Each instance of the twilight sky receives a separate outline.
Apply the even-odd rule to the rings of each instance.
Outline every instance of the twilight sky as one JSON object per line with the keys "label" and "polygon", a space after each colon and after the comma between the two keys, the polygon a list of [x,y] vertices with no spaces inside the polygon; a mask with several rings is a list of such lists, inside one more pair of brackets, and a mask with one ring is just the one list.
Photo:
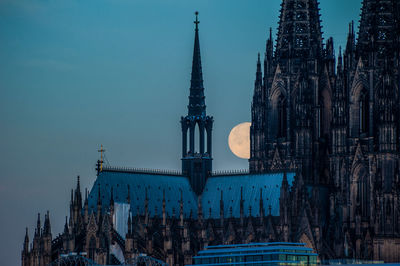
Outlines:
{"label": "twilight sky", "polygon": [[[0,0],[0,218],[0,255],[3,265],[19,265],[25,227],[28,226],[31,240],[38,212],[50,211],[53,237],[61,232],[68,209],[70,189],[75,186],[77,174],[81,176],[82,186],[90,188],[95,179],[95,163],[99,156],[97,151],[101,143],[105,146],[107,158],[111,165],[166,169],[180,169],[181,136],[179,120],[187,111],[194,32],[194,11],[200,11],[200,39],[207,109],[208,114],[214,116],[213,148],[214,169],[247,169],[247,161],[236,157],[229,151],[227,140],[229,132],[235,125],[250,120],[250,109],[255,75],[257,52],[264,52],[268,29],[272,26],[275,40],[280,0],[62,0]],[[344,46],[350,20],[358,21],[361,0],[320,0],[324,38],[334,37],[336,49],[340,45]]]}

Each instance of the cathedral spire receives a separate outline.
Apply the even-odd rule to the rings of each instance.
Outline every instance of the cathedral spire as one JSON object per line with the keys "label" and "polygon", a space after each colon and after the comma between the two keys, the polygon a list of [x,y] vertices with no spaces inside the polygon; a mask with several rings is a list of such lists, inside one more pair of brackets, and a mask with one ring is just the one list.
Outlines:
{"label": "cathedral spire", "polygon": [[262,72],[261,68],[260,53],[258,53],[257,67],[256,76],[256,86],[262,86]]}
{"label": "cathedral spire", "polygon": [[190,94],[189,98],[188,115],[194,115],[201,116],[206,114],[206,110],[204,93],[203,80],[201,60],[200,50],[199,31],[198,24],[200,23],[198,19],[198,14],[197,10],[195,13],[196,17],[195,24],[195,36],[193,56],[192,66],[191,81]]}
{"label": "cathedral spire", "polygon": [[75,196],[74,203],[78,210],[79,212],[82,207],[82,196],[80,186],[80,176],[77,176],[77,186],[75,192]]}
{"label": "cathedral spire", "polygon": [[49,211],[47,211],[47,214],[45,216],[44,226],[43,231],[44,235],[50,235],[51,233],[51,228],[49,215]]}
{"label": "cathedral spire", "polygon": [[26,232],[24,240],[23,251],[24,252],[26,253],[29,252],[29,238],[28,231],[28,227],[26,227]]}
{"label": "cathedral spire", "polygon": [[68,235],[69,231],[68,224],[68,218],[66,215],[65,219],[64,230],[64,234],[67,235]]}
{"label": "cathedral spire", "polygon": [[193,190],[197,195],[201,194],[205,185],[207,178],[211,175],[212,167],[212,135],[213,117],[206,115],[206,111],[201,62],[199,38],[198,19],[198,12],[196,12],[195,29],[195,37],[192,67],[191,82],[188,110],[187,117],[181,117],[182,141],[182,173],[189,178],[190,183]]}
{"label": "cathedral spire", "polygon": [[266,48],[264,62],[264,83],[266,87],[268,82],[268,81],[274,73],[274,65],[273,58],[274,60],[273,49],[273,43],[272,32],[272,28],[270,28],[269,31],[269,37],[266,43]]}
{"label": "cathedral spire", "polygon": [[263,199],[262,192],[262,188],[260,188],[260,192],[259,207],[260,217],[263,218],[264,216],[264,212]]}
{"label": "cathedral spire", "polygon": [[342,54],[342,49],[340,45],[339,47],[339,53],[338,57],[337,70],[338,75],[343,69]]}
{"label": "cathedral spire", "polygon": [[317,0],[283,0],[279,24],[276,50],[276,54],[279,60],[293,58],[305,58],[314,59],[320,57],[322,50],[322,36],[319,9]]}
{"label": "cathedral spire", "polygon": [[40,237],[41,233],[41,226],[40,213],[38,213],[37,223],[36,232],[35,230],[35,235],[36,237]]}

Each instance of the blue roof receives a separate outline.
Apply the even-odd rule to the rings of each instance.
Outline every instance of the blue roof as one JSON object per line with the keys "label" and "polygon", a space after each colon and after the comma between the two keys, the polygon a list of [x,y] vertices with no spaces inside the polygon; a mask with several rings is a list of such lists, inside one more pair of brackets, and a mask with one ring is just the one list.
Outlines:
{"label": "blue roof", "polygon": [[[279,216],[279,204],[280,190],[283,177],[283,173],[271,173],[273,174],[241,175],[214,177],[208,179],[202,194],[203,216],[208,217],[210,207],[211,209],[211,217],[218,218],[220,214],[220,209],[219,205],[222,191],[224,204],[224,217],[230,217],[230,210],[232,207],[232,216],[237,218],[240,217],[240,200],[241,190],[243,191],[244,215],[249,217],[250,211],[249,207],[251,206],[251,212],[252,216],[259,216],[260,208],[260,191],[262,191],[262,196],[264,209],[264,213],[268,215],[268,209],[271,205],[271,214],[275,216]],[[294,177],[294,173],[288,173],[287,178],[290,185],[293,181]]]}
{"label": "blue roof", "polygon": [[[188,218],[191,212],[195,219],[197,215],[198,197],[191,188],[188,178],[184,176],[163,174],[144,173],[124,171],[103,171],[98,176],[93,186],[89,195],[89,207],[95,211],[96,207],[99,187],[103,205],[108,206],[110,201],[111,188],[113,188],[114,197],[114,201],[118,203],[127,203],[128,185],[130,189],[131,209],[133,215],[140,214],[144,214],[146,189],[147,187],[148,203],[150,216],[158,215],[161,216],[162,210],[163,191],[165,191],[166,207],[166,212],[170,217],[174,213],[178,218],[180,207],[180,196],[182,192],[183,202],[184,216]],[[219,218],[220,214],[220,203],[221,191],[223,191],[224,211],[224,217],[230,217],[230,210],[232,206],[232,217],[240,217],[240,197],[241,189],[243,190],[244,208],[245,217],[249,215],[249,205],[252,209],[252,216],[259,216],[259,208],[260,190],[262,191],[263,203],[266,215],[268,212],[268,207],[271,206],[271,213],[275,216],[279,216],[279,203],[280,189],[283,177],[283,173],[274,173],[272,174],[217,176],[210,177],[207,181],[201,197],[204,218],[209,218],[209,211],[211,207],[211,218]],[[293,181],[294,177],[294,173],[288,173],[287,178],[290,185]]]}
{"label": "blue roof", "polygon": [[129,185],[131,204],[131,210],[133,215],[140,214],[144,214],[145,207],[146,189],[148,197],[148,207],[150,216],[158,215],[161,216],[162,210],[163,191],[165,191],[166,207],[166,211],[171,217],[174,210],[177,217],[180,209],[180,196],[182,191],[184,214],[185,216],[189,216],[192,209],[194,215],[197,208],[197,198],[191,187],[187,178],[183,176],[178,176],[154,174],[142,173],[120,172],[103,171],[98,176],[89,195],[89,208],[96,210],[97,199],[98,195],[98,188],[100,185],[100,193],[102,198],[102,202],[108,205],[110,201],[111,188],[113,188],[114,202],[127,202],[128,186]]}

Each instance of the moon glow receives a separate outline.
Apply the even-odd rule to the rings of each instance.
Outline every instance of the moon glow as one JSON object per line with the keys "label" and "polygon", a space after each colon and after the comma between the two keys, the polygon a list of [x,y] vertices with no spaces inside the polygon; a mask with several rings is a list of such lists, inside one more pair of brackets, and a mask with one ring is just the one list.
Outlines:
{"label": "moon glow", "polygon": [[228,140],[229,147],[233,154],[240,158],[245,159],[249,159],[250,157],[250,129],[251,123],[247,122],[246,122],[239,124],[232,129],[229,135]]}

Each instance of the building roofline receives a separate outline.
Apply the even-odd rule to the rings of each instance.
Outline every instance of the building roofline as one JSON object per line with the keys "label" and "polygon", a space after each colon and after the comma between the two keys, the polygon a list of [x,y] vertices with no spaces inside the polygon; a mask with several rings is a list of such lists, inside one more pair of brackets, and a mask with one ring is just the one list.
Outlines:
{"label": "building roofline", "polygon": [[102,172],[112,172],[127,173],[146,174],[157,175],[178,176],[184,176],[181,171],[176,170],[156,169],[141,168],[129,167],[109,166],[103,166]]}
{"label": "building roofline", "polygon": [[[183,172],[178,170],[158,169],[141,168],[131,167],[109,166],[103,166],[101,173],[102,172],[115,172],[124,173],[141,174],[160,175],[175,176],[182,177],[186,177]],[[289,171],[283,170],[271,171],[264,173],[252,173],[247,169],[238,169],[234,170],[219,170],[211,172],[210,178],[217,177],[239,176],[252,175],[257,175],[274,174],[286,172],[287,173],[291,173],[295,174],[295,171]]]}

